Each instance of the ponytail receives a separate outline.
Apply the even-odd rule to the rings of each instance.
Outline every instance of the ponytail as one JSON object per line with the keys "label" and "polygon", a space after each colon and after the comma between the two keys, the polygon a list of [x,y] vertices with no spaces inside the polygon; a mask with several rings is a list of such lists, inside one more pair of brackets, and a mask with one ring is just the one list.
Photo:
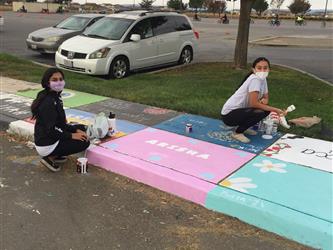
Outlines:
{"label": "ponytail", "polygon": [[36,119],[37,117],[38,112],[38,108],[41,103],[45,98],[47,95],[49,91],[46,89],[39,91],[36,98],[32,103],[31,108],[32,115],[32,119]]}

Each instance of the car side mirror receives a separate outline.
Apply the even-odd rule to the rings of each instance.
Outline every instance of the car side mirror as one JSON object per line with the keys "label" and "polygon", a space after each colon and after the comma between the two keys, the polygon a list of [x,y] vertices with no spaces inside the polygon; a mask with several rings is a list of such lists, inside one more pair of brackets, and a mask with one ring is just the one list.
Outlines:
{"label": "car side mirror", "polygon": [[133,34],[130,36],[130,40],[135,41],[133,42],[137,42],[141,40],[141,36],[138,34]]}

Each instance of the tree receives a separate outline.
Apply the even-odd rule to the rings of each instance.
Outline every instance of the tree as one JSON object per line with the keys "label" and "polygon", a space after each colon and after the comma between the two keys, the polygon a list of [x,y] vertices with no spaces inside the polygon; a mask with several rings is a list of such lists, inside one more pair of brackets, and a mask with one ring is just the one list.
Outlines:
{"label": "tree", "polygon": [[284,1],[285,0],[271,0],[270,6],[271,5],[273,7],[278,8],[276,9],[280,9],[280,8],[282,5]]}
{"label": "tree", "polygon": [[304,14],[308,11],[310,10],[311,4],[306,0],[293,0],[295,1],[288,6],[288,7],[291,12],[291,13],[295,14],[295,15],[300,13]]}
{"label": "tree", "polygon": [[268,4],[266,0],[256,0],[253,5],[252,7],[256,12],[258,16],[261,16],[262,12],[266,11],[267,10],[269,5]]}
{"label": "tree", "polygon": [[167,7],[170,8],[177,10],[185,10],[187,8],[187,4],[183,4],[182,1],[183,0],[169,0],[167,3]]}
{"label": "tree", "polygon": [[249,36],[250,20],[250,15],[252,7],[253,4],[255,0],[241,0],[240,5],[240,14],[239,21],[237,38],[236,43],[234,57],[234,66],[237,68],[246,68],[247,66],[248,43]]}
{"label": "tree", "polygon": [[207,8],[208,11],[213,13],[215,16],[215,13],[219,13],[219,15],[226,10],[226,4],[225,0],[218,1],[212,0],[205,0],[203,4],[204,7]]}
{"label": "tree", "polygon": [[147,9],[151,9],[152,5],[155,1],[156,0],[142,0],[142,2],[138,4],[142,7],[140,8]]}
{"label": "tree", "polygon": [[204,0],[191,0],[189,1],[189,5],[191,8],[195,8],[195,14],[194,19],[197,20],[198,18],[197,14],[197,10],[198,8],[202,8],[202,7]]}

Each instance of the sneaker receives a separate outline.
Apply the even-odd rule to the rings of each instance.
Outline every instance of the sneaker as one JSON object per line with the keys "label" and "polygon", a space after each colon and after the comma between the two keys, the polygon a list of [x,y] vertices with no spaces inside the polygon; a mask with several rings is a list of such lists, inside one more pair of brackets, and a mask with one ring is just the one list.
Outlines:
{"label": "sneaker", "polygon": [[231,137],[234,139],[244,143],[248,143],[250,142],[250,138],[249,140],[246,136],[245,137],[243,133],[235,133],[231,134]]}
{"label": "sneaker", "polygon": [[249,128],[243,132],[246,134],[251,135],[255,136],[253,135],[257,135],[257,132],[254,130],[250,128]]}
{"label": "sneaker", "polygon": [[48,158],[50,157],[43,157],[41,161],[42,164],[50,170],[54,172],[57,172],[61,170],[59,169],[61,169],[59,165],[58,165],[52,160]]}
{"label": "sneaker", "polygon": [[57,163],[65,163],[67,161],[67,157],[63,156],[58,156],[54,158],[54,162]]}

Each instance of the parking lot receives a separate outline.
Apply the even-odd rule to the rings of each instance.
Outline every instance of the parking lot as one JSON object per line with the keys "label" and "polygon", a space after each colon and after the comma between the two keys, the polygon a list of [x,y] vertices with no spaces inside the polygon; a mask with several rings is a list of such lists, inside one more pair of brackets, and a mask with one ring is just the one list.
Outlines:
{"label": "parking lot", "polygon": [[[25,40],[29,33],[37,29],[53,25],[66,18],[72,14],[52,14],[4,12],[5,24],[3,31],[0,33],[1,39],[0,51],[30,59],[41,63],[54,64],[54,55],[41,55],[26,48]],[[333,53],[331,48],[326,48],[285,46],[281,47],[277,46],[256,46],[250,45],[248,53],[249,61],[259,56],[265,56],[270,59],[273,63],[281,64],[297,68],[308,72],[330,82],[333,82],[333,74],[331,70],[333,57]],[[209,61],[231,61],[233,57],[235,43],[237,34],[238,20],[231,20],[230,25],[218,24],[215,19],[202,18],[201,21],[193,21],[194,26],[200,34],[199,52],[194,61],[200,62]],[[333,35],[333,26],[331,22],[325,28],[321,28],[321,23],[316,21],[308,21],[306,26],[301,27],[295,26],[293,20],[282,20],[281,27],[272,27],[268,24],[268,20],[255,20],[254,24],[251,24],[250,35],[249,41],[270,37],[283,36],[295,36],[305,40],[307,37],[332,39]]]}

